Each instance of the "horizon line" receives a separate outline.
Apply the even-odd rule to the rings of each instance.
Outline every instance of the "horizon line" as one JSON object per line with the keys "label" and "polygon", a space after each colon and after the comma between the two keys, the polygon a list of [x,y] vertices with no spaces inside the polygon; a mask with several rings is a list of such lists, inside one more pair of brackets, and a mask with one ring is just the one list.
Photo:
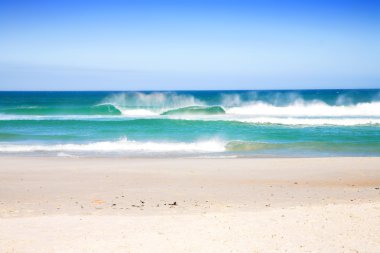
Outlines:
{"label": "horizon line", "polygon": [[305,91],[322,90],[380,90],[380,87],[376,88],[317,88],[295,89],[219,89],[221,90],[215,89],[198,89],[200,90],[194,89],[173,89],[141,90],[100,90],[102,89],[96,90],[42,90],[0,90],[0,92],[165,92],[172,91],[177,92],[177,91],[181,92],[200,91],[297,91],[301,90]]}

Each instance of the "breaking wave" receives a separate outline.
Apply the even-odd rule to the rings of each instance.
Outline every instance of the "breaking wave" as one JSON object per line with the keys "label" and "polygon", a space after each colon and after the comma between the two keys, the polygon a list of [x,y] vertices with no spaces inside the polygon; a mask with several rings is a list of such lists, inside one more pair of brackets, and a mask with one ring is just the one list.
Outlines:
{"label": "breaking wave", "polygon": [[64,156],[99,155],[106,155],[110,154],[121,155],[136,155],[173,154],[218,154],[227,152],[234,153],[260,154],[262,152],[271,152],[275,150],[300,150],[304,151],[308,150],[321,151],[348,151],[362,148],[374,152],[378,152],[378,147],[374,144],[357,144],[354,146],[347,145],[344,143],[337,143],[331,144],[320,142],[303,142],[281,143],[270,143],[250,141],[223,141],[217,140],[190,142],[155,142],[149,141],[141,142],[124,139],[116,141],[108,141],[79,144],[70,143],[64,144],[40,144],[36,145],[30,144],[0,144],[0,153],[6,154],[19,153],[27,153],[34,154],[39,153],[46,154],[50,153],[59,156]]}
{"label": "breaking wave", "polygon": [[106,153],[113,152],[117,153],[130,152],[145,152],[168,153],[198,153],[221,152],[225,151],[223,142],[215,141],[202,141],[189,143],[183,142],[151,142],[149,141],[145,142],[131,141],[124,138],[117,141],[111,141],[97,142],[82,144],[77,144],[33,145],[3,144],[0,145],[0,152],[10,153],[17,152],[26,152],[24,153],[33,152],[85,152]]}
{"label": "breaking wave", "polygon": [[298,101],[294,103],[286,106],[276,106],[261,102],[249,104],[238,107],[233,107],[226,110],[227,114],[238,115],[270,116],[291,116],[326,117],[333,117],[362,116],[360,117],[369,116],[380,116],[380,102],[365,103],[361,103],[353,105],[331,105],[318,101],[310,102]]}
{"label": "breaking wave", "polygon": [[125,137],[117,141],[110,141],[96,142],[81,144],[59,144],[33,145],[11,144],[0,144],[0,153],[16,153],[53,152],[60,154],[64,152],[69,152],[67,154],[71,152],[78,153],[127,153],[172,153],[218,153],[228,151],[232,152],[251,151],[255,151],[273,149],[280,147],[280,144],[243,141],[230,141],[228,142],[217,140],[190,142],[142,142],[127,140]]}
{"label": "breaking wave", "polygon": [[231,121],[235,121],[256,124],[260,125],[261,124],[267,124],[286,125],[295,126],[299,125],[304,126],[321,126],[325,125],[334,126],[354,126],[358,125],[363,126],[367,125],[370,126],[380,126],[380,118],[316,118],[294,117],[255,117],[253,118],[249,118],[231,119]]}
{"label": "breaking wave", "polygon": [[175,109],[169,110],[162,113],[161,115],[214,115],[225,114],[225,110],[220,106],[188,106],[190,107],[186,107]]}
{"label": "breaking wave", "polygon": [[109,94],[96,104],[82,105],[84,104],[60,105],[54,104],[50,106],[45,105],[41,106],[28,105],[16,107],[0,107],[0,120],[45,120],[76,119],[80,120],[129,118],[164,118],[185,120],[224,121],[233,121],[257,124],[311,125],[339,125],[343,126],[360,125],[380,125],[380,93],[372,92],[359,99],[347,91],[337,95],[317,93],[311,98],[309,93],[285,92],[267,92],[250,92],[230,93],[226,94],[222,92],[207,93],[187,92],[130,92]]}

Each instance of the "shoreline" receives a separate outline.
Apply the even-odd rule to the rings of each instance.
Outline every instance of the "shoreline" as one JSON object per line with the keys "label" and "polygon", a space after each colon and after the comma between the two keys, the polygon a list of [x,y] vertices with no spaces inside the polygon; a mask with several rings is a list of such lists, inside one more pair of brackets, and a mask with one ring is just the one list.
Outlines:
{"label": "shoreline", "polygon": [[76,155],[66,154],[63,152],[59,154],[53,154],[49,155],[45,154],[33,154],[29,155],[21,154],[6,154],[8,155],[1,154],[0,159],[16,158],[20,158],[24,159],[28,158],[35,159],[55,159],[53,158],[62,159],[102,159],[106,160],[108,159],[113,160],[117,159],[128,160],[176,160],[184,159],[187,160],[220,160],[231,159],[229,160],[238,159],[248,160],[250,159],[254,160],[259,159],[331,159],[346,159],[375,158],[380,158],[380,156],[376,155],[360,155],[356,156],[350,155],[337,155],[325,156],[321,155],[309,156],[308,155],[302,156],[296,155],[292,156],[282,155],[284,156],[272,155],[239,155],[235,154],[207,155],[198,155],[200,156],[192,155],[182,155],[184,154],[176,155],[151,155],[153,156],[139,155],[130,156],[124,155],[103,155],[105,156],[97,155]]}
{"label": "shoreline", "polygon": [[380,233],[380,157],[308,158],[264,158],[232,159],[104,158],[28,157],[0,157],[0,249],[5,252],[158,252],[248,252],[309,252],[378,252],[380,248],[378,237]]}

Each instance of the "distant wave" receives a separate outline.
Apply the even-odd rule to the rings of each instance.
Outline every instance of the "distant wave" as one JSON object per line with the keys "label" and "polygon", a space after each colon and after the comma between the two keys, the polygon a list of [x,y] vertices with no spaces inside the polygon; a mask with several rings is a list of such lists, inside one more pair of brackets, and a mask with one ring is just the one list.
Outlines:
{"label": "distant wave", "polygon": [[14,120],[118,120],[123,118],[130,119],[144,119],[157,118],[183,120],[224,121],[232,121],[256,124],[310,125],[335,125],[342,126],[365,125],[380,125],[380,95],[376,93],[371,97],[372,101],[366,102],[355,101],[347,92],[337,96],[328,103],[326,98],[310,99],[304,94],[293,92],[284,93],[278,92],[268,92],[264,94],[257,92],[249,92],[237,94],[226,94],[220,92],[212,98],[196,93],[156,92],[128,92],[108,95],[97,104],[91,105],[66,105],[38,106],[24,105],[17,107],[0,107],[0,121]]}
{"label": "distant wave", "polygon": [[295,92],[286,93],[276,92],[270,93],[264,96],[256,92],[249,92],[241,94],[225,94],[221,92],[219,97],[209,100],[210,98],[188,94],[179,94],[175,92],[154,92],[150,93],[136,92],[131,93],[120,93],[108,96],[104,99],[100,105],[107,105],[111,106],[125,116],[148,117],[162,115],[213,115],[226,114],[226,117],[235,116],[292,117],[380,117],[380,93],[373,94],[372,101],[364,102],[354,102],[353,97],[346,93],[336,96],[335,100],[328,103],[321,98],[306,99],[305,95]]}
{"label": "distant wave", "polygon": [[220,106],[188,106],[190,107],[186,107],[175,109],[169,110],[162,113],[160,114],[163,115],[214,115],[225,114],[225,110]]}
{"label": "distant wave", "polygon": [[[205,105],[205,103],[191,95],[183,94],[178,94],[174,92],[154,92],[150,93],[136,92],[131,93],[120,93],[111,95],[107,97],[103,100],[101,104],[108,104],[113,106],[119,110],[124,116],[138,116],[142,117],[147,116],[152,116],[159,115],[163,113],[171,111],[178,110],[182,108],[201,106]],[[184,108],[183,113],[187,110]]]}
{"label": "distant wave", "polygon": [[224,105],[194,105],[182,107],[173,107],[137,108],[122,107],[122,106],[114,104],[108,104],[123,115],[128,116],[140,116],[177,115],[217,115],[222,114],[238,116],[252,116],[275,117],[359,117],[380,117],[380,102],[362,103],[351,105],[329,105],[320,101],[307,102],[303,101],[297,101],[286,106],[276,106],[268,103],[258,102],[248,103],[233,107],[228,107]]}

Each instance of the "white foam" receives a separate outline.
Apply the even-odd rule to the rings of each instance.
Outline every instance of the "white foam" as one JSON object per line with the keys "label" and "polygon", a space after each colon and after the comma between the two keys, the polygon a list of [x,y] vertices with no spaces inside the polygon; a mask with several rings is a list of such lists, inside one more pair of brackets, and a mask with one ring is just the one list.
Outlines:
{"label": "white foam", "polygon": [[380,125],[380,117],[265,117],[246,115],[176,115],[168,117],[169,119],[186,120],[216,121],[230,121],[247,123],[258,124],[272,124],[295,125],[328,125],[343,126],[366,125]]}
{"label": "white foam", "polygon": [[286,118],[274,117],[258,117],[256,118],[249,118],[231,119],[235,121],[258,124],[272,124],[295,125],[310,125],[308,126],[317,125],[327,125],[344,126],[367,125],[380,125],[380,118],[300,118],[290,117]]}
{"label": "white foam", "polygon": [[275,106],[270,104],[259,102],[231,108],[227,109],[227,114],[234,115],[242,115],[265,116],[280,116],[284,117],[297,116],[332,117],[355,116],[359,116],[363,117],[368,116],[380,116],[380,102],[365,103],[361,103],[354,105],[329,105],[320,101],[305,103],[302,99],[292,104],[287,106]]}
{"label": "white foam", "polygon": [[56,155],[59,157],[68,157],[73,158],[78,156],[76,156],[71,154],[63,153],[65,152],[60,152]]}
{"label": "white foam", "polygon": [[152,116],[157,116],[160,114],[149,110],[143,109],[118,109],[121,111],[122,115],[127,116],[141,117]]}
{"label": "white foam", "polygon": [[144,142],[130,141],[125,138],[117,141],[96,142],[84,144],[66,144],[44,145],[31,145],[9,144],[4,144],[0,145],[0,152],[9,152],[7,153],[16,152],[96,152],[100,153],[115,152],[141,152],[174,153],[194,153],[221,152],[225,151],[225,143],[217,140],[193,142],[192,143],[178,142]]}

